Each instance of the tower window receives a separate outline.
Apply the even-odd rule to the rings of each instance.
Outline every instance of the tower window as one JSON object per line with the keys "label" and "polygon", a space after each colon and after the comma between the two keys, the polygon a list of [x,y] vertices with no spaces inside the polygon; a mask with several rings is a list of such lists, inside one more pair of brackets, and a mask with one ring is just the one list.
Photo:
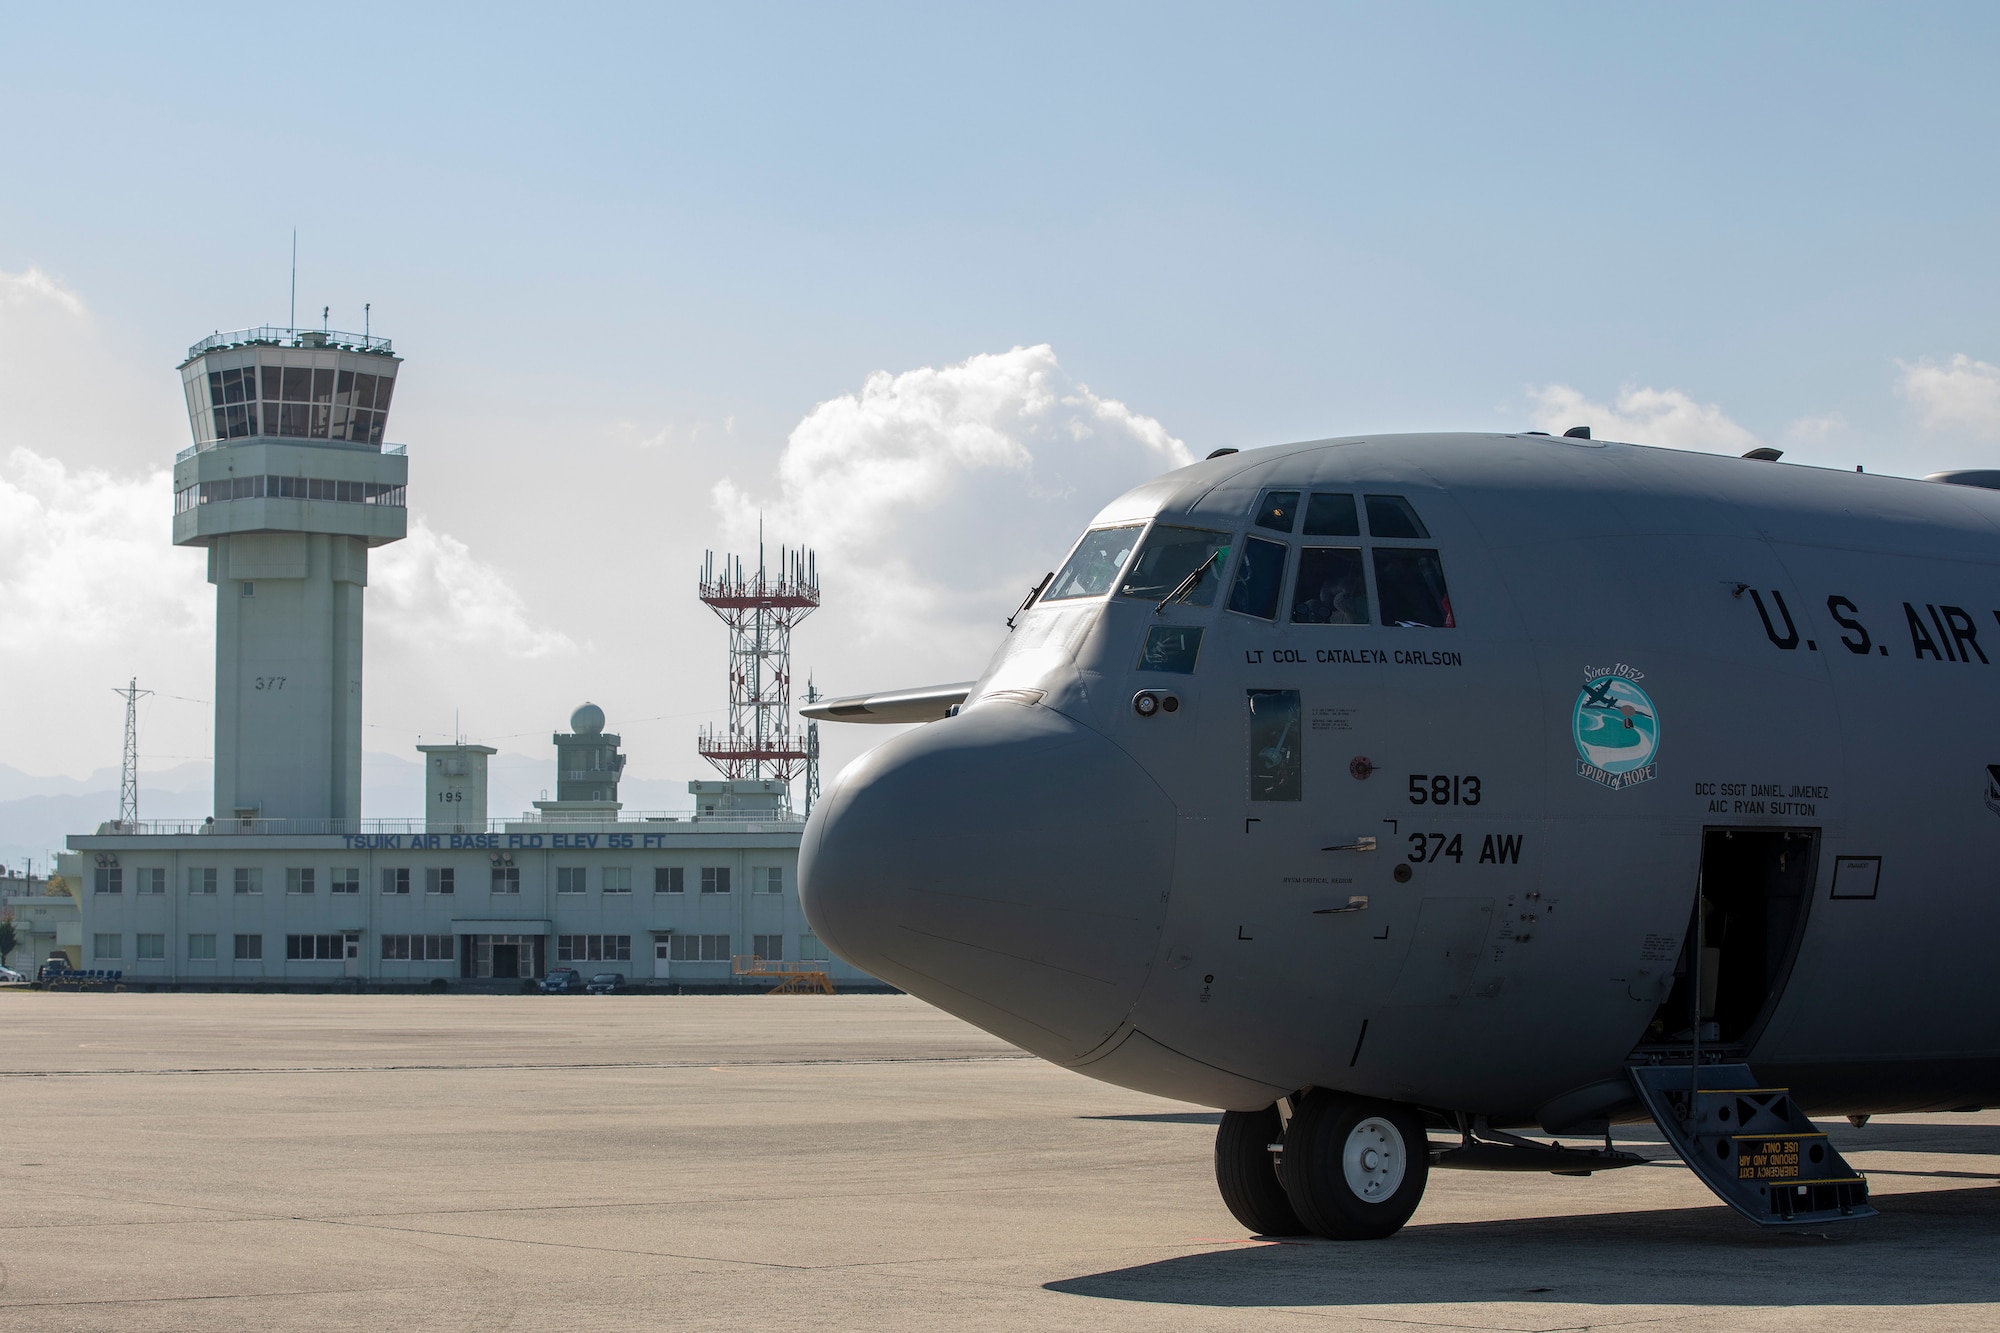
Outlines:
{"label": "tower window", "polygon": [[246,581],[241,583],[241,596],[247,598],[255,596],[255,583],[251,581]]}

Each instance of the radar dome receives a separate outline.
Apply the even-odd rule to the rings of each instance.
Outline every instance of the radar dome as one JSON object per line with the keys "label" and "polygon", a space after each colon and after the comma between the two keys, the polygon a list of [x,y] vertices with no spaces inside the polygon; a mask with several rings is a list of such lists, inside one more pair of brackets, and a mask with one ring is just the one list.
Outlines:
{"label": "radar dome", "polygon": [[573,733],[591,735],[601,733],[605,724],[605,715],[602,709],[595,704],[587,702],[574,711],[570,720]]}

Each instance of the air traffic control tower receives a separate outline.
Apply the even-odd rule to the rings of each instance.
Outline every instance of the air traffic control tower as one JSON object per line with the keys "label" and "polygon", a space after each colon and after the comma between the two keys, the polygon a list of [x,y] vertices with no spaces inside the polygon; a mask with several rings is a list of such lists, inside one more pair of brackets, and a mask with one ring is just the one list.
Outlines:
{"label": "air traffic control tower", "polygon": [[402,446],[385,446],[386,423],[400,363],[387,339],[325,331],[267,327],[213,335],[192,346],[181,368],[194,442],[175,461],[174,543],[208,549],[208,580],[217,587],[214,755],[214,819],[295,821],[298,833],[358,831],[360,818],[363,595],[370,548],[405,537],[407,460]]}

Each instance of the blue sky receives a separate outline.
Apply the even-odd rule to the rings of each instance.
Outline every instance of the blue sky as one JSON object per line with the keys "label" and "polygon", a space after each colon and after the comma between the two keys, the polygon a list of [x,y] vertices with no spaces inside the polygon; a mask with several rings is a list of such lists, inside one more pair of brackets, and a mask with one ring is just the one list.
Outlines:
{"label": "blue sky", "polygon": [[[1894,433],[1893,359],[1973,350],[1993,337],[1997,27],[1992,7],[1682,6],[1249,7],[1234,13],[1148,5],[957,11],[938,6],[770,9],[266,9],[250,14],[45,9],[12,17],[16,58],[0,107],[20,127],[0,217],[0,253],[54,271],[136,341],[169,350],[212,326],[283,319],[289,228],[302,229],[301,305],[353,324],[372,298],[381,326],[482,392],[504,379],[536,409],[729,416],[777,440],[809,406],[866,374],[1047,340],[1085,380],[1104,382],[1200,443],[1427,425],[1493,426],[1529,383],[1675,384],[1769,433],[1796,417],[1837,411],[1864,434]],[[559,362],[521,385],[508,366],[545,349]]]}
{"label": "blue sky", "polygon": [[[480,649],[478,671],[439,668],[414,651],[392,690],[371,655],[370,722],[397,751],[459,702],[494,736],[553,725],[583,693],[631,716],[718,703],[721,641],[685,588],[702,547],[742,531],[712,493],[725,476],[751,495],[777,496],[780,451],[816,406],[892,375],[1048,343],[1068,379],[1156,421],[1191,450],[1392,429],[1519,428],[1569,408],[1616,410],[1623,391],[1681,394],[1665,444],[1775,443],[1796,460],[1914,473],[1991,461],[2000,420],[1986,414],[1998,363],[1995,154],[2000,12],[1991,6],[1149,6],[264,8],[15,7],[0,112],[13,128],[0,198],[0,274],[39,271],[88,312],[91,373],[43,383],[91,403],[101,376],[128,415],[66,429],[0,412],[1,440],[116,479],[141,479],[186,442],[172,366],[208,330],[284,320],[290,232],[300,231],[299,318],[358,329],[363,301],[409,360],[391,434],[412,443],[412,511],[462,552],[470,579],[570,645]],[[830,604],[822,656],[840,689],[970,675],[984,652],[971,637],[881,636],[850,652]],[[50,735],[0,742],[0,762],[78,772]],[[1966,356],[1943,409],[1909,375]],[[913,535],[912,555],[950,586],[953,550]],[[1077,489],[1050,530],[1078,525],[1106,495]],[[1634,439],[1665,410],[1644,396],[1625,403]],[[125,678],[138,649],[105,641],[106,679]],[[687,770],[688,738],[662,732],[658,746]],[[489,698],[463,680],[510,662]],[[1049,562],[1039,545],[1016,560],[1031,581]],[[15,338],[42,339],[17,303]]]}

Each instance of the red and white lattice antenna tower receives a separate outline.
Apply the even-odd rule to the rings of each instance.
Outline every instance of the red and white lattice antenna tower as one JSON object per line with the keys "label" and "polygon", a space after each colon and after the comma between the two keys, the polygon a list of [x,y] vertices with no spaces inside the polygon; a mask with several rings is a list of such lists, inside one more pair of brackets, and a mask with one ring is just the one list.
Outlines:
{"label": "red and white lattice antenna tower", "polygon": [[729,779],[774,779],[789,784],[805,770],[810,755],[804,737],[793,735],[790,723],[791,672],[790,631],[820,605],[815,553],[806,549],[779,548],[776,570],[767,569],[761,542],[756,570],[747,574],[741,560],[724,555],[719,568],[713,551],[707,552],[699,581],[700,597],[729,627],[730,703],[726,733],[704,726],[699,739],[699,753]]}

